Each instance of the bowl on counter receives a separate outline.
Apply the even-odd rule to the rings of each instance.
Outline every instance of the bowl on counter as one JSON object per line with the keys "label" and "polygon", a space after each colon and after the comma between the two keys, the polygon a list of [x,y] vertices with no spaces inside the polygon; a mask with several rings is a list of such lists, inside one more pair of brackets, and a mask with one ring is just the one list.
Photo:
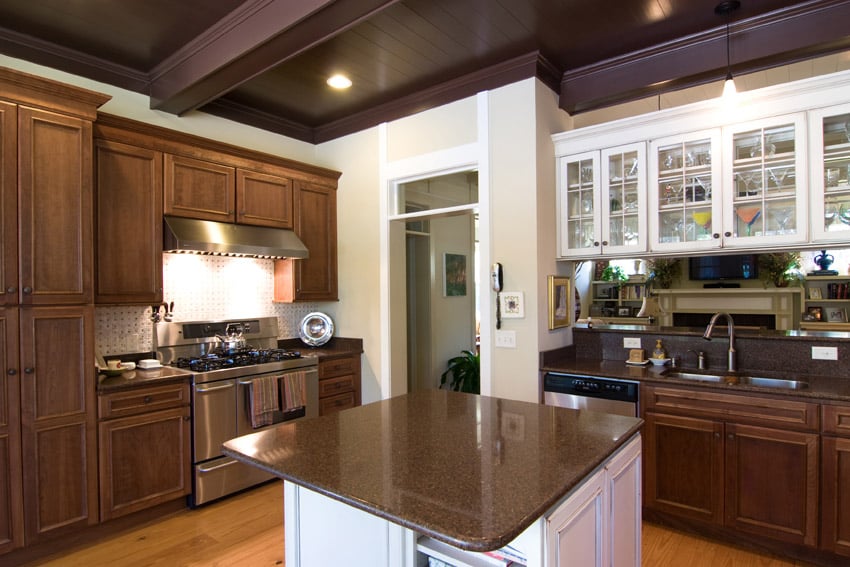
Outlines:
{"label": "bowl on counter", "polygon": [[650,358],[649,360],[651,361],[653,365],[659,366],[663,366],[667,364],[671,359],[669,358]]}

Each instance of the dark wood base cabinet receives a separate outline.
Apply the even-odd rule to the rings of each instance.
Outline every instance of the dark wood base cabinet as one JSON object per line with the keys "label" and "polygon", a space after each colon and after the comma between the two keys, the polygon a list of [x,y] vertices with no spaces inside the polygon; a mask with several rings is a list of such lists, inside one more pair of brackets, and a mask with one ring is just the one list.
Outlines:
{"label": "dark wood base cabinet", "polygon": [[824,405],[822,409],[823,421],[822,454],[822,519],[821,548],[844,557],[850,557],[850,406]]}
{"label": "dark wood base cabinet", "polygon": [[99,396],[99,433],[100,511],[101,521],[106,521],[188,495],[191,491],[190,423],[189,386],[184,384],[172,384],[110,393]]}
{"label": "dark wood base cabinet", "polygon": [[[730,395],[707,390],[646,386],[643,392],[644,428],[644,505],[649,517],[665,517],[699,526],[721,528],[713,532],[753,541],[773,542],[799,549],[816,549],[819,544],[820,461],[819,406],[805,401],[742,395]],[[844,466],[850,467],[850,458]]]}
{"label": "dark wood base cabinet", "polygon": [[328,357],[321,357],[319,363],[319,415],[326,415],[361,405],[361,383],[360,354],[352,355]]}

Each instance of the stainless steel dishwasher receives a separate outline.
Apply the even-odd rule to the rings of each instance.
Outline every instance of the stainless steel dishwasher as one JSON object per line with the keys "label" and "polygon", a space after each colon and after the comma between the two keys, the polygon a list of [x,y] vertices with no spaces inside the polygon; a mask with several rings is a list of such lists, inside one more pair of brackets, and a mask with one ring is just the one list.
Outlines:
{"label": "stainless steel dishwasher", "polygon": [[544,403],[548,405],[629,416],[638,416],[639,383],[633,381],[577,375],[573,374],[549,372],[544,375]]}

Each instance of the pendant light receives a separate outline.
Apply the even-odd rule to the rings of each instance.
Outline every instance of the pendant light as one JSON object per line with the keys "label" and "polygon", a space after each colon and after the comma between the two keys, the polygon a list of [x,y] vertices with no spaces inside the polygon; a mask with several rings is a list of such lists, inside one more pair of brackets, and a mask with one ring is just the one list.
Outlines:
{"label": "pendant light", "polygon": [[716,14],[721,16],[726,17],[726,44],[727,66],[727,72],[722,95],[725,99],[733,96],[737,93],[731,70],[730,53],[730,37],[729,20],[731,14],[740,8],[741,4],[739,0],[726,0],[717,5],[714,10]]}

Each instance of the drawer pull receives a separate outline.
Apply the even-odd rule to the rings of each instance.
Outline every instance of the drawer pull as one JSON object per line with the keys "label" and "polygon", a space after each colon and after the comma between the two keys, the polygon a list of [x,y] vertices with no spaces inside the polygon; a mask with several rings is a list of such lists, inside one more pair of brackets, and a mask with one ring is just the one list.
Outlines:
{"label": "drawer pull", "polygon": [[152,402],[153,401],[151,396],[145,396],[143,401],[144,401],[145,404],[148,404]]}
{"label": "drawer pull", "polygon": [[17,374],[17,370],[14,368],[10,368],[7,370],[7,374],[11,376],[13,376]]}

